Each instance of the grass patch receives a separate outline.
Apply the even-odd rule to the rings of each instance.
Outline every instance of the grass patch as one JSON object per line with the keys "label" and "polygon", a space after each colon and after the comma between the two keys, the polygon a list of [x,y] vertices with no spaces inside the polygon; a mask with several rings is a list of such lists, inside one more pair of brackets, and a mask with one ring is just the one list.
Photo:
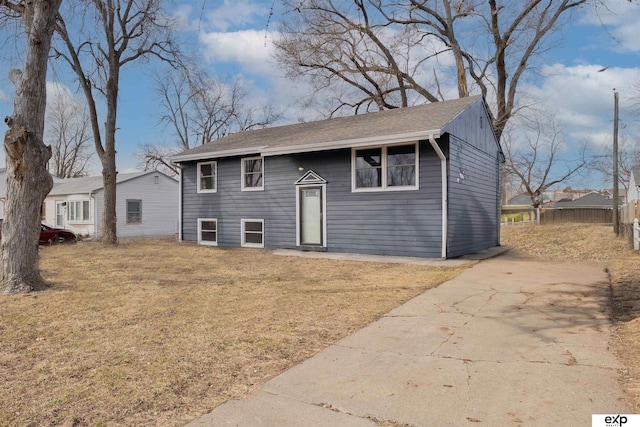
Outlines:
{"label": "grass patch", "polygon": [[609,272],[613,301],[612,314],[615,321],[611,345],[613,350],[625,368],[620,375],[620,382],[628,395],[632,413],[640,413],[640,252],[631,250],[627,238],[616,238],[611,226],[583,224],[538,225],[533,224],[514,227],[502,227],[502,243],[512,247],[514,251],[524,256],[556,261],[598,263]]}
{"label": "grass patch", "polygon": [[459,274],[462,268],[444,269],[420,266],[279,257],[267,251],[211,248],[165,241],[139,240],[108,248],[92,242],[41,248],[41,267],[44,277],[54,285],[46,292],[10,297],[0,295],[0,426],[27,425],[152,425],[181,426],[229,399],[242,396],[256,386],[305,359],[418,294]]}

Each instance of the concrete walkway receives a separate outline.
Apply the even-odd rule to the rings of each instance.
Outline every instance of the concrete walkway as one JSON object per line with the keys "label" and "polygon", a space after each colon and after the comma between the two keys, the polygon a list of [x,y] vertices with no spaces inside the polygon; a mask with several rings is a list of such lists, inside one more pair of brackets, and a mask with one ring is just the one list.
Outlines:
{"label": "concrete walkway", "polygon": [[606,276],[602,269],[594,266],[535,262],[502,256],[477,264],[456,278],[413,299],[375,322],[259,387],[245,399],[227,402],[188,426],[286,427],[290,426],[399,427],[428,426],[591,426],[591,415],[597,413],[630,413],[616,379],[618,364],[608,349],[609,331]]}

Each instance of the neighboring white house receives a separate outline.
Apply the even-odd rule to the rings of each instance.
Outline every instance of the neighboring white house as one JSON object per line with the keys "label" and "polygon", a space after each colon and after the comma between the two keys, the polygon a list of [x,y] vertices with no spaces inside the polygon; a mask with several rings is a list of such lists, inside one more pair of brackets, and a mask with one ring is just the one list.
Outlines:
{"label": "neighboring white house", "polygon": [[[116,209],[118,237],[149,236],[160,236],[173,235],[177,232],[178,210],[178,181],[158,171],[146,171],[131,173],[118,173],[117,178]],[[102,175],[79,178],[71,178],[57,181],[45,201],[43,220],[45,224],[68,229],[80,235],[101,236],[103,205],[103,188]]]}
{"label": "neighboring white house", "polygon": [[634,200],[640,200],[640,166],[632,169],[630,176],[628,192],[627,200],[630,202]]}

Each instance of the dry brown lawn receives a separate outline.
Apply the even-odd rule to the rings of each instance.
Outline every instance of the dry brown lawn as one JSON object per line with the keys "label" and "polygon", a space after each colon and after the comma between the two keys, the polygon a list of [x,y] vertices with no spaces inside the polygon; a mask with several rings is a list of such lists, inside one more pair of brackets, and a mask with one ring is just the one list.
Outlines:
{"label": "dry brown lawn", "polygon": [[589,262],[599,264],[609,272],[612,299],[611,310],[614,326],[611,347],[625,367],[618,377],[627,395],[633,413],[640,413],[640,253],[630,249],[629,241],[625,238],[616,238],[611,226],[572,224],[563,225],[528,225],[508,226],[502,228],[502,243],[511,247],[521,255],[549,260],[573,262]]}
{"label": "dry brown lawn", "polygon": [[241,397],[255,387],[420,293],[459,274],[462,269],[441,269],[417,266],[307,259],[275,256],[268,251],[212,248],[164,241],[140,240],[109,248],[90,242],[41,248],[41,267],[44,277],[53,284],[46,292],[0,298],[0,426],[122,426],[145,425],[181,426],[231,398]]}

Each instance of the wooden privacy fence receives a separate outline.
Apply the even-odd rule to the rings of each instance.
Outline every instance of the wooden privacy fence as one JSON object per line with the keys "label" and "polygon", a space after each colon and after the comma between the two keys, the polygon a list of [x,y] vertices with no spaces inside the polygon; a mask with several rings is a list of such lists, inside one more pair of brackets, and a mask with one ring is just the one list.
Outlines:
{"label": "wooden privacy fence", "polygon": [[559,208],[555,209],[546,209],[541,212],[540,221],[542,223],[607,223],[611,224],[613,221],[613,210],[606,208]]}
{"label": "wooden privacy fence", "polygon": [[634,200],[620,207],[620,224],[629,224],[633,223],[634,218],[640,218],[640,201]]}

